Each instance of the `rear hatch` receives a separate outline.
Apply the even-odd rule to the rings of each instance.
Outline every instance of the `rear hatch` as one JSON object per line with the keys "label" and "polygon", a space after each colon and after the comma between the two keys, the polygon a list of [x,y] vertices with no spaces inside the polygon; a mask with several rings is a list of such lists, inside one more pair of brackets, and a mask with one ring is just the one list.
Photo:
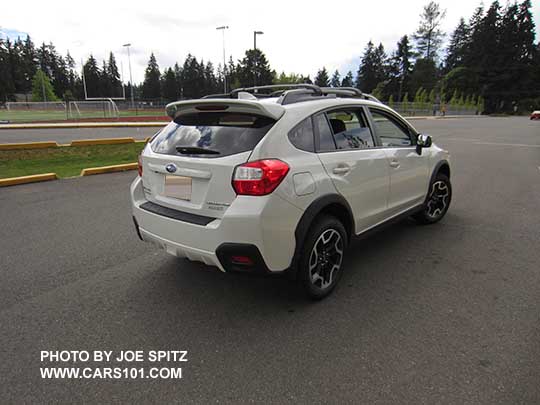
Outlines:
{"label": "rear hatch", "polygon": [[264,137],[283,113],[282,107],[277,105],[268,108],[256,102],[229,100],[198,100],[194,101],[174,103],[166,108],[173,120],[155,136],[142,156],[143,172],[143,184],[145,195],[148,200],[160,205],[190,213],[220,219],[237,196],[231,184],[235,167],[248,161],[251,151]]}

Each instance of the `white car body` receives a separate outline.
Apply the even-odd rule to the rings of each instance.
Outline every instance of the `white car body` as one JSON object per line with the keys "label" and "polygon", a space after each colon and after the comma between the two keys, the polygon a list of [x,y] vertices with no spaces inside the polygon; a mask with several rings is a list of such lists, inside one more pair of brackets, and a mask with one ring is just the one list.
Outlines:
{"label": "white car body", "polygon": [[[263,115],[277,121],[252,150],[222,157],[188,156],[158,153],[152,149],[159,135],[148,143],[141,154],[142,176],[135,179],[131,186],[133,215],[141,238],[156,245],[171,254],[215,266],[224,272],[235,267],[220,258],[219,246],[255,246],[260,254],[261,264],[255,251],[255,264],[263,267],[266,272],[282,272],[293,267],[310,222],[326,207],[343,221],[349,237],[361,234],[391,219],[419,208],[425,203],[429,187],[435,173],[442,168],[450,176],[449,153],[433,144],[423,148],[415,146],[417,131],[394,111],[383,104],[365,99],[329,97],[281,105],[277,98],[257,100],[231,99],[203,99],[173,103],[167,107],[173,117],[193,113],[203,106],[226,106],[228,113],[241,112]],[[374,141],[374,147],[318,152],[301,150],[290,142],[289,134],[299,123],[314,124],[313,115],[340,109],[353,110],[365,118]],[[243,163],[258,161],[264,159],[279,159],[288,165],[289,171],[272,193],[263,196],[237,195],[232,185],[235,168]],[[378,130],[371,113],[376,111],[386,114],[411,132],[411,146],[383,146],[376,134]],[[164,180],[168,164],[174,164],[178,170],[173,174],[189,177],[192,181],[190,201],[164,196]],[[320,124],[322,132],[326,131],[322,116],[317,116]],[[140,207],[149,201],[154,212]],[[181,219],[171,218],[178,211]],[[186,213],[188,220],[181,218]]]}

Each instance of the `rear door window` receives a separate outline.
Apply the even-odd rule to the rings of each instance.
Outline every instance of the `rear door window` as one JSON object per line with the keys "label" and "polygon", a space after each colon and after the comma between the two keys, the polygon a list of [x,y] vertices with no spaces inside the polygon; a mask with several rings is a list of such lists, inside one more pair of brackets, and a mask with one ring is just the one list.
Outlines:
{"label": "rear door window", "polygon": [[227,156],[252,150],[275,124],[275,120],[267,117],[250,114],[219,112],[205,112],[185,115],[178,117],[163,129],[152,143],[152,150],[157,153],[172,155],[189,156],[208,158],[214,158]]}
{"label": "rear door window", "polygon": [[334,137],[337,149],[358,149],[371,148],[375,146],[374,140],[369,127],[362,111],[353,109],[351,110],[340,110],[327,113],[328,118]]}

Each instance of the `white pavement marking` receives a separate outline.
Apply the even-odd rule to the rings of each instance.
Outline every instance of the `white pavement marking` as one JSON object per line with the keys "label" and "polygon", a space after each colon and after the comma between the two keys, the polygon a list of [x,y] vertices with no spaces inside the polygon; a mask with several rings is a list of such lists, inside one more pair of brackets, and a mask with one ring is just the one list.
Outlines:
{"label": "white pavement marking", "polygon": [[504,146],[525,147],[531,147],[540,148],[540,145],[534,144],[527,144],[507,143],[487,142],[475,142],[475,144],[481,145],[485,145]]}

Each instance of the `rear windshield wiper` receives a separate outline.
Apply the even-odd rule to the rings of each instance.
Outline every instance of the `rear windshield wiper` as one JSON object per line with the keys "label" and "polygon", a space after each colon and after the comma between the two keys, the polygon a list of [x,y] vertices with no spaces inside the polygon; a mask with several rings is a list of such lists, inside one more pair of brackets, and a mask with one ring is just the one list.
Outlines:
{"label": "rear windshield wiper", "polygon": [[208,149],[200,147],[190,146],[176,146],[177,153],[178,152],[182,154],[220,154],[220,152],[216,150]]}

